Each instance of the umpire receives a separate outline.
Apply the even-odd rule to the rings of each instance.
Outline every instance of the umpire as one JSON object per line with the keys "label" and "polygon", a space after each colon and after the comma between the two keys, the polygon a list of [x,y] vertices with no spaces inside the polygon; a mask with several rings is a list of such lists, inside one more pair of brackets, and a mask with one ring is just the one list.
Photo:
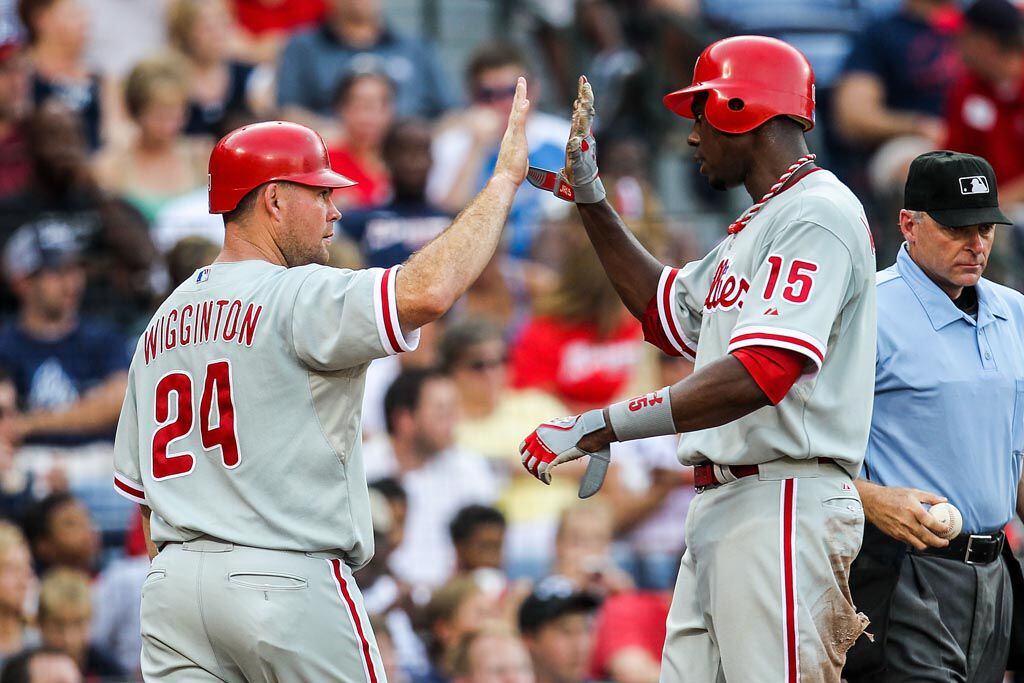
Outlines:
{"label": "umpire", "polygon": [[[873,640],[861,638],[849,654],[844,674],[849,681],[983,682],[1002,682],[1011,648],[1014,584],[1020,581],[1020,568],[1005,543],[1003,527],[1024,509],[1024,488],[1020,485],[1024,430],[1024,295],[982,278],[993,243],[996,224],[1011,224],[999,209],[995,176],[987,160],[971,155],[938,150],[917,157],[910,168],[898,224],[905,239],[895,264],[877,274],[878,331],[874,412],[862,478],[857,481],[867,520],[861,553],[851,568],[853,602],[870,617]],[[935,534],[942,529],[923,507],[949,499],[963,514],[963,534],[948,542]],[[1020,642],[1011,651],[1019,657]]]}

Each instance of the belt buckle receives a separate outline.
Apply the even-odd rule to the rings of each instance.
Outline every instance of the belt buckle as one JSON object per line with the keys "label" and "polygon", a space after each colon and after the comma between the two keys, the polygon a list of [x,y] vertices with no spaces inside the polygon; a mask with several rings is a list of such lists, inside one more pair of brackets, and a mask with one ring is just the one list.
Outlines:
{"label": "belt buckle", "polygon": [[992,534],[984,535],[975,535],[973,534],[969,536],[967,546],[963,560],[965,564],[972,565],[979,565],[984,563],[973,560],[971,556],[973,548],[973,544],[975,540],[983,540],[992,541],[996,539]]}

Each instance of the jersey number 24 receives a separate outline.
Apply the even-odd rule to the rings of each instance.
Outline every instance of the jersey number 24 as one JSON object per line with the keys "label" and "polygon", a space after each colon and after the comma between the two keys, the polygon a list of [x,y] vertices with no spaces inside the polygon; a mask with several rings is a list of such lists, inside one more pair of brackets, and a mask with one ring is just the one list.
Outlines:
{"label": "jersey number 24", "polygon": [[[159,426],[154,433],[152,441],[152,473],[154,481],[188,475],[195,469],[195,456],[192,452],[170,453],[169,448],[173,441],[187,437],[194,430],[196,412],[193,405],[193,378],[189,372],[177,371],[163,375],[157,384],[155,403],[155,421]],[[240,456],[235,426],[230,364],[228,360],[217,360],[207,364],[202,393],[198,408],[199,426],[202,446],[207,451],[220,448],[224,466],[230,469],[238,467]],[[176,404],[176,417],[170,419],[172,401]]]}

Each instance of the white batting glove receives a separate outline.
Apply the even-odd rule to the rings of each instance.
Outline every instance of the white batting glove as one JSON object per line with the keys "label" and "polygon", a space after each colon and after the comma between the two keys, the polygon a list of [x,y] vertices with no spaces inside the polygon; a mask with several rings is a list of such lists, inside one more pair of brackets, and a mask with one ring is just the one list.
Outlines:
{"label": "white batting glove", "polygon": [[550,191],[563,200],[586,204],[600,202],[607,196],[599,176],[596,153],[597,149],[596,141],[592,134],[592,125],[595,114],[593,91],[585,76],[580,76],[578,96],[574,103],[570,136],[566,148],[566,162],[562,170],[558,173],[535,167],[529,167],[528,179],[534,186]]}
{"label": "white batting glove", "polygon": [[587,455],[607,463],[610,459],[610,448],[606,446],[595,454],[582,450],[577,445],[583,437],[606,426],[603,410],[597,409],[578,415],[551,420],[542,424],[521,443],[520,450],[523,464],[530,473],[546,484],[550,484],[552,467],[571,461]]}

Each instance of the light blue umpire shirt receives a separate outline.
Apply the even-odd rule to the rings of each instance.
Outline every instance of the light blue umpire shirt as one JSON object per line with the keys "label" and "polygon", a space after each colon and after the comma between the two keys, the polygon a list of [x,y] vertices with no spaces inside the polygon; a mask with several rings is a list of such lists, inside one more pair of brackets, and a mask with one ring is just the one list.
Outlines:
{"label": "light blue umpire shirt", "polygon": [[877,273],[877,350],[874,407],[867,453],[861,476],[881,485],[918,488],[945,496],[963,513],[965,533],[1000,530],[1014,514],[1024,441],[1024,295],[982,278],[976,286],[978,302],[977,321],[960,309],[912,260],[904,243],[894,265]]}

